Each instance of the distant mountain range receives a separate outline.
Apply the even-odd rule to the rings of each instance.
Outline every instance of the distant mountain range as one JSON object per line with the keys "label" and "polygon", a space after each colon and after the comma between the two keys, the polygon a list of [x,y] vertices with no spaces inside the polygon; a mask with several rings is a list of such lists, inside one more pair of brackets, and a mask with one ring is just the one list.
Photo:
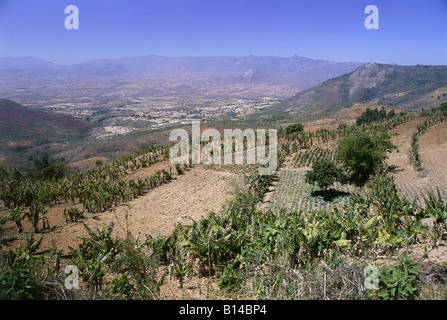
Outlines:
{"label": "distant mountain range", "polygon": [[21,58],[0,58],[0,77],[14,76],[19,78],[25,75],[32,77],[42,76],[69,77],[74,80],[79,80],[86,77],[99,76],[112,77],[124,79],[142,75],[157,77],[188,77],[216,79],[241,82],[261,82],[271,84],[285,83],[294,84],[301,89],[309,88],[326,80],[352,71],[363,63],[356,62],[335,62],[320,60],[315,60],[296,56],[290,57],[261,57],[257,56],[235,57],[184,57],[172,58],[152,55],[138,57],[109,59],[99,59],[71,65],[60,65],[43,60],[29,57]]}
{"label": "distant mountain range", "polygon": [[30,57],[17,58],[9,57],[4,58],[0,58],[0,69],[18,69],[22,70],[31,69],[47,69],[56,68],[61,66],[51,62],[41,59]]}
{"label": "distant mountain range", "polygon": [[321,84],[298,93],[292,97],[283,101],[267,110],[270,113],[287,111],[292,112],[307,113],[318,112],[323,113],[328,110],[334,112],[357,103],[368,103],[394,106],[410,111],[416,111],[426,108],[437,107],[440,103],[447,102],[447,66],[403,66],[371,63],[361,66],[352,72],[326,81]]}
{"label": "distant mountain range", "polygon": [[[82,97],[91,97],[105,95],[112,97],[151,95],[212,95],[214,90],[220,94],[236,97],[242,96],[247,93],[252,96],[273,94],[282,90],[281,97],[287,92],[289,98],[263,112],[278,117],[285,111],[289,113],[321,115],[332,113],[357,103],[383,104],[398,107],[410,111],[433,107],[447,101],[447,66],[404,66],[372,63],[364,64],[356,62],[335,62],[316,60],[295,56],[287,58],[250,56],[244,57],[187,57],[171,58],[153,55],[139,57],[95,60],[68,66],[55,64],[44,60],[29,57],[21,58],[0,58],[0,96],[12,98],[16,100],[37,98]],[[147,79],[158,79],[149,86]],[[171,84],[170,79],[176,79]]]}

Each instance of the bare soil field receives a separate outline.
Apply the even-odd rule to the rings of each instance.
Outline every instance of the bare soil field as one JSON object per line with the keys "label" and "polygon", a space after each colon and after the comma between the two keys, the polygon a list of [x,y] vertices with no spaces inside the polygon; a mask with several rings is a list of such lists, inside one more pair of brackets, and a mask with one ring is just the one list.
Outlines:
{"label": "bare soil field", "polygon": [[447,123],[443,122],[430,130],[421,137],[420,142],[420,153],[422,157],[422,166],[426,172],[432,173],[434,174],[429,175],[432,184],[445,190],[447,186]]}
{"label": "bare soil field", "polygon": [[[105,212],[94,214],[86,213],[83,221],[93,232],[97,228],[105,228],[110,222],[114,222],[114,232],[117,237],[124,238],[128,232],[135,236],[140,233],[143,238],[147,235],[155,236],[160,235],[168,236],[174,229],[176,223],[189,224],[194,220],[198,220],[210,211],[218,212],[226,201],[233,197],[234,183],[242,183],[243,179],[236,173],[196,167],[186,171],[182,174],[177,176],[170,182],[151,190],[146,194],[129,202]],[[65,223],[63,212],[65,207],[77,207],[82,209],[82,205],[59,204],[49,209],[47,216],[51,228],[49,232],[35,234],[36,241],[42,237],[41,249],[46,249],[52,247],[53,243],[59,248],[66,252],[69,246],[77,249],[79,242],[78,237],[84,237],[89,236],[82,223]],[[126,179],[142,178],[168,166],[166,161],[141,170],[126,177]],[[3,226],[3,236],[10,236],[17,234],[14,224],[9,222]],[[8,247],[15,248],[19,243],[24,244],[26,235],[22,233],[21,238],[9,243]],[[30,229],[25,218],[22,223],[24,230]]]}
{"label": "bare soil field", "polygon": [[390,131],[399,134],[392,138],[392,142],[398,147],[398,151],[390,152],[387,163],[393,171],[395,181],[401,196],[405,197],[411,201],[416,200],[419,205],[424,206],[424,197],[428,197],[428,192],[436,192],[438,186],[442,195],[446,197],[447,179],[447,165],[445,161],[447,154],[447,123],[442,123],[432,128],[421,137],[420,142],[420,153],[422,157],[422,170],[417,170],[413,165],[411,159],[411,140],[413,132],[416,130],[417,125],[423,122],[425,118],[416,118],[404,124],[397,127]]}

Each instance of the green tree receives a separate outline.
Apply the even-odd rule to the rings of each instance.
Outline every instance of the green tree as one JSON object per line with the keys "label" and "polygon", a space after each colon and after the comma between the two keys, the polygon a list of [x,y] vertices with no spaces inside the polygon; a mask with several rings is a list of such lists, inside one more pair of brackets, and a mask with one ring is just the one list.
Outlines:
{"label": "green tree", "polygon": [[350,180],[357,184],[361,184],[365,183],[374,171],[383,161],[386,157],[385,151],[392,147],[389,140],[389,136],[378,135],[374,138],[363,132],[359,132],[340,140],[336,152],[336,158],[342,161],[344,167],[350,174]]}
{"label": "green tree", "polygon": [[30,157],[34,165],[34,170],[29,173],[30,177],[41,180],[57,180],[63,178],[67,173],[68,167],[63,161],[57,162],[51,160],[48,154],[43,154],[42,156],[34,157]]}
{"label": "green tree", "polygon": [[286,127],[285,132],[286,135],[290,135],[294,133],[301,132],[305,131],[304,130],[304,126],[302,124],[298,123],[297,124],[293,124]]}
{"label": "green tree", "polygon": [[103,161],[101,160],[96,160],[95,164],[98,168],[103,166]]}
{"label": "green tree", "polygon": [[338,167],[335,163],[327,159],[321,159],[313,163],[312,170],[307,172],[305,178],[305,182],[312,184],[317,184],[320,189],[326,192],[331,184],[332,185],[336,180],[342,183],[345,183],[347,179],[342,169]]}
{"label": "green tree", "polygon": [[68,169],[67,165],[64,163],[60,162],[53,165],[51,165],[41,170],[40,173],[41,178],[45,180],[56,180],[60,179],[64,177]]}
{"label": "green tree", "polygon": [[7,180],[9,176],[9,174],[7,170],[1,166],[0,167],[0,181],[5,180]]}
{"label": "green tree", "polygon": [[439,107],[438,109],[444,114],[447,114],[447,103],[442,103]]}
{"label": "green tree", "polygon": [[368,108],[358,117],[356,121],[357,125],[368,124],[377,121],[381,121],[381,120],[393,117],[396,115],[394,110],[391,110],[387,115],[387,113],[384,107],[383,106],[380,110],[380,111],[376,108],[372,110]]}

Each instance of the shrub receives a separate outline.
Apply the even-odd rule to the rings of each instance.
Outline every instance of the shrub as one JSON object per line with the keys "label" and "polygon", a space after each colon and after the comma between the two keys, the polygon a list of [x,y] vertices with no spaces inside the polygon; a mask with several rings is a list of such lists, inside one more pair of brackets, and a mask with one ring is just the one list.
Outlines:
{"label": "shrub", "polygon": [[35,242],[33,233],[30,234],[23,249],[19,247],[13,251],[11,249],[0,254],[0,300],[19,300],[39,298],[40,285],[38,279],[42,271],[42,257],[41,252],[38,252],[42,238],[39,241]]}
{"label": "shrub", "polygon": [[387,266],[379,269],[379,289],[375,292],[371,294],[371,297],[383,300],[413,300],[417,298],[419,290],[419,277],[418,264],[412,261],[410,257],[404,255],[396,259],[396,265]]}
{"label": "shrub", "polygon": [[9,175],[7,170],[4,167],[0,166],[0,181],[8,179]]}
{"label": "shrub", "polygon": [[68,166],[63,162],[55,162],[51,160],[47,154],[43,155],[43,156],[32,159],[34,166],[34,170],[29,173],[29,176],[41,180],[57,180],[63,178],[67,174],[68,170]]}
{"label": "shrub", "polygon": [[6,263],[6,268],[0,271],[0,300],[15,300],[32,299],[36,294],[36,290],[35,285],[31,279],[30,264],[26,258],[22,256],[20,250],[11,251],[6,254],[4,258]]}
{"label": "shrub", "polygon": [[438,109],[444,114],[447,114],[447,103],[442,103],[439,107]]}
{"label": "shrub", "polygon": [[133,294],[134,287],[130,284],[125,274],[121,274],[117,276],[116,276],[111,279],[109,290],[109,294],[119,299],[126,300],[131,299]]}
{"label": "shrub", "polygon": [[65,218],[66,222],[70,222],[72,223],[77,222],[84,217],[83,212],[77,208],[66,208],[63,213]]}
{"label": "shrub", "polygon": [[176,164],[175,167],[176,170],[178,175],[179,175],[183,174],[184,170],[185,169],[182,169],[180,164]]}
{"label": "shrub", "polygon": [[285,132],[286,135],[289,135],[298,132],[303,132],[304,130],[304,126],[302,124],[296,123],[298,124],[293,124],[286,127]]}

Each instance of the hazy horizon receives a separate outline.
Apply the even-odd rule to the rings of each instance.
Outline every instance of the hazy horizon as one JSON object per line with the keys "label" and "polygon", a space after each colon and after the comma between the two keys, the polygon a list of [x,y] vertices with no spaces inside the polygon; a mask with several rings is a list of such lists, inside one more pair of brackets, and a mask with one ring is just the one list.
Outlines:
{"label": "hazy horizon", "polygon": [[94,61],[105,60],[126,59],[130,59],[144,57],[148,57],[152,56],[157,57],[172,59],[186,59],[207,58],[211,59],[216,58],[246,58],[250,57],[267,58],[290,59],[295,57],[317,61],[323,61],[345,63],[375,63],[374,61],[335,61],[310,57],[305,57],[296,55],[288,56],[276,56],[268,55],[270,56],[254,55],[251,54],[247,55],[233,55],[229,56],[219,55],[212,56],[208,55],[204,56],[169,56],[150,53],[136,56],[125,56],[110,58],[101,57],[84,60],[78,62],[72,63],[60,63],[47,59],[38,57],[28,56],[0,56],[0,59],[24,59],[29,58],[36,59],[56,64],[62,66],[71,66],[88,62]]}
{"label": "hazy horizon", "polygon": [[[168,56],[149,53],[149,54],[140,55],[136,56],[125,56],[110,58],[106,58],[102,57],[94,58],[73,63],[59,63],[48,59],[30,56],[0,56],[0,59],[24,59],[29,58],[36,59],[56,64],[62,66],[71,66],[75,65],[89,62],[93,61],[106,60],[125,59],[129,59],[143,57],[153,56],[172,59],[193,58],[246,58],[250,57],[269,58],[290,59],[295,57],[317,61],[323,61],[339,63],[357,63],[366,64],[370,63],[385,64],[405,66],[425,65],[423,64],[400,64],[393,62],[387,63],[383,63],[372,61],[336,61],[316,58],[314,57],[307,57],[295,55],[289,56],[271,56],[253,55],[251,54],[243,56],[242,55],[238,56],[237,55],[229,56],[218,55],[212,56]],[[447,63],[443,64],[425,64],[428,65],[447,65]]]}
{"label": "hazy horizon", "polygon": [[[98,59],[112,59],[154,55],[172,58],[183,57],[245,57],[250,55],[262,57],[291,57],[295,55],[311,59],[339,62],[369,62],[405,65],[447,65],[447,45],[444,23],[447,19],[447,0],[397,0],[390,2],[363,0],[345,0],[340,2],[317,0],[313,1],[285,0],[191,0],[187,2],[179,0],[151,1],[135,0],[94,1],[76,0],[66,2],[50,0],[33,1],[29,0],[0,0],[0,57],[32,57],[66,65],[70,65]],[[79,30],[67,30],[64,25],[67,15],[64,10],[67,5],[76,5],[79,10]],[[364,9],[369,5],[376,5],[379,10],[379,30],[367,30],[363,24],[368,16]]]}

